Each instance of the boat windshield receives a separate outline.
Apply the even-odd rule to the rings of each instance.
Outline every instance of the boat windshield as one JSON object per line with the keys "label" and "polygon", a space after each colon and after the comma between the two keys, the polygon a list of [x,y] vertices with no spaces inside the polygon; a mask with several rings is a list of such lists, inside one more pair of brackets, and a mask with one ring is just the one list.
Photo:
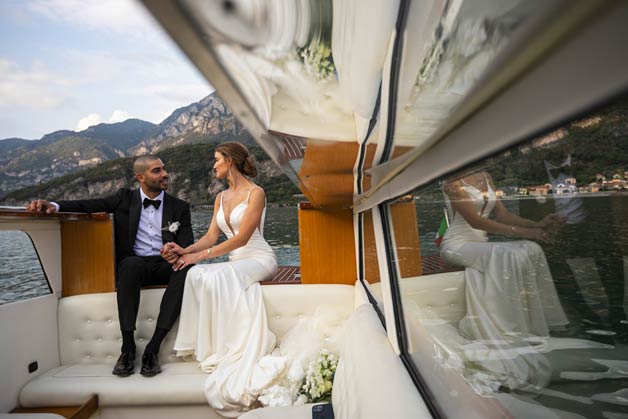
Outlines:
{"label": "boat windshield", "polygon": [[[463,171],[450,173],[386,205],[395,252],[394,260],[407,353],[419,379],[428,387],[437,409],[448,417],[573,417],[619,417],[627,414],[628,357],[628,190],[628,96],[498,154],[478,161]],[[406,238],[411,227],[420,238],[420,246],[415,246]],[[413,264],[420,263],[418,274]]]}

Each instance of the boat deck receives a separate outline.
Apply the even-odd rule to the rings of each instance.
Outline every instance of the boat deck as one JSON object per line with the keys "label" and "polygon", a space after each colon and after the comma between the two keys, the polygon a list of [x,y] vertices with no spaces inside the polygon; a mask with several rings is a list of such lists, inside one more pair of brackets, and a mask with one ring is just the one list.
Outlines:
{"label": "boat deck", "polygon": [[[301,275],[299,266],[280,266],[271,279],[261,282],[262,285],[285,284],[301,284]],[[422,274],[425,275],[462,270],[461,268],[449,266],[443,262],[439,255],[422,256]]]}

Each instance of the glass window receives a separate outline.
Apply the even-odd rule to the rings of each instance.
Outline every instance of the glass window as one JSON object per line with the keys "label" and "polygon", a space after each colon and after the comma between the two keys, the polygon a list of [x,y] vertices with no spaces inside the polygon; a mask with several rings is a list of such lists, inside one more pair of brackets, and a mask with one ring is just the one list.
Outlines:
{"label": "glass window", "polygon": [[628,319],[628,96],[548,133],[415,190],[385,207],[390,221],[406,336],[405,350],[419,379],[429,388],[436,406],[446,416],[457,417],[506,415],[516,417],[622,417],[628,413]]}
{"label": "glass window", "polygon": [[483,0],[477,1],[423,2],[409,2],[403,49],[403,60],[399,68],[394,139],[394,146],[391,157],[401,155],[415,148],[428,146],[430,138],[465,100],[469,92],[481,85],[492,71],[501,68],[499,63],[504,54],[517,39],[536,30],[537,20],[557,3],[552,1],[542,2],[525,2],[505,0]]}
{"label": "glass window", "polygon": [[0,232],[0,241],[2,249],[0,253],[0,304],[4,304],[27,299],[48,294],[52,292],[40,262],[39,257],[29,236],[25,232],[8,230]]}
{"label": "glass window", "polygon": [[360,274],[367,290],[375,300],[380,312],[383,313],[381,283],[374,231],[372,211],[369,210],[361,214],[362,228],[362,255],[361,253],[362,263]]}

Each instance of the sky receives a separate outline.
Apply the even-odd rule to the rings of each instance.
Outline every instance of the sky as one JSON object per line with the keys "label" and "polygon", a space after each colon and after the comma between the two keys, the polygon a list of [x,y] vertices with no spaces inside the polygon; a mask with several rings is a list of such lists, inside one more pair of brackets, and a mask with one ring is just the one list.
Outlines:
{"label": "sky", "polygon": [[137,118],[158,124],[177,108],[200,100],[214,90],[143,7],[140,3],[133,0],[0,0],[0,139],[10,138],[39,139],[45,134],[62,129],[80,131],[99,123],[120,122],[129,118]]}

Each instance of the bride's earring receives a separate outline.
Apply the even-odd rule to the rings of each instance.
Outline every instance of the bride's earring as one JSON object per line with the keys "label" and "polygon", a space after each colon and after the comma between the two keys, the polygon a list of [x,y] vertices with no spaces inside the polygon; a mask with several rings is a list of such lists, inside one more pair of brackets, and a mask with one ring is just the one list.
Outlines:
{"label": "bride's earring", "polygon": [[231,167],[229,164],[228,169],[228,176],[231,177]]}

